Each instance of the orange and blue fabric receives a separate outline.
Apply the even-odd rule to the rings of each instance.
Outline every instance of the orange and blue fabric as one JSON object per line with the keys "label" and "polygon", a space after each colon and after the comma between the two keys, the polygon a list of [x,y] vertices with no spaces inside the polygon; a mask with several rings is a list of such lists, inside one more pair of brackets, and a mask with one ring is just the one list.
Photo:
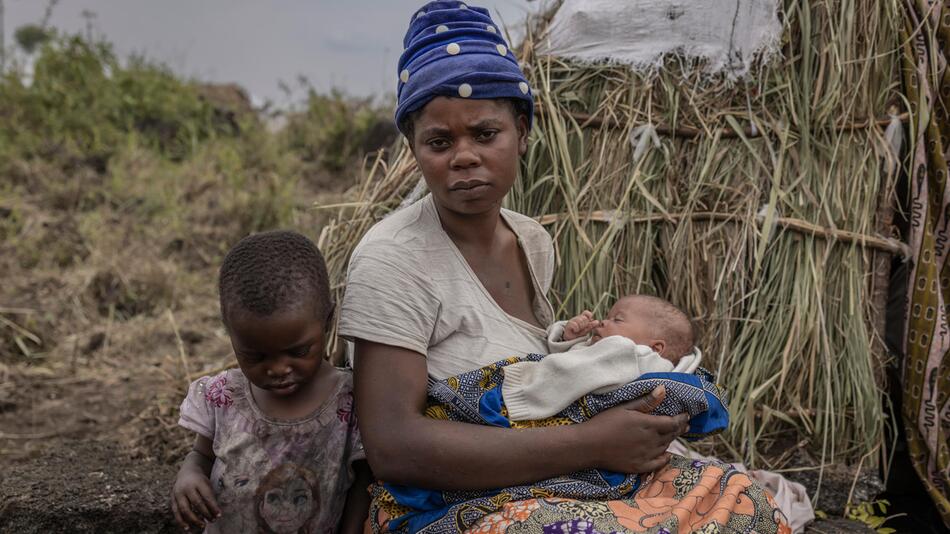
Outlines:
{"label": "orange and blue fabric", "polygon": [[[669,510],[665,521],[658,521],[653,532],[675,532],[692,516],[704,518],[714,510],[719,510],[718,520],[729,521],[732,513],[725,513],[741,503],[754,513],[744,515],[757,532],[779,532],[784,520],[764,492],[731,466],[714,462],[699,462],[678,458],[658,476],[616,473],[603,470],[587,470],[524,485],[489,491],[440,491],[383,483],[374,485],[371,514],[375,531],[406,532],[457,533],[487,527],[486,520],[497,526],[514,524],[511,516],[526,506],[539,513],[528,513],[538,521],[547,514],[551,518],[541,527],[557,525],[560,533],[565,527],[579,532],[597,525],[583,510],[604,507],[600,519],[609,529],[639,531],[623,528],[619,522],[625,515],[634,518],[645,508],[637,499],[660,499]],[[505,367],[520,360],[539,361],[543,355],[530,355],[525,358],[512,358],[443,380],[429,380],[427,416],[440,419],[510,428],[522,428],[580,423],[607,409],[643,396],[660,385],[666,386],[667,397],[653,413],[669,415],[688,413],[691,417],[688,438],[696,439],[720,432],[728,426],[728,412],[722,393],[711,374],[701,369],[694,374],[676,373],[648,373],[611,392],[583,396],[557,415],[542,420],[514,422],[508,418],[502,392]],[[658,517],[654,511],[637,518],[649,523]],[[691,506],[682,500],[691,495],[697,506]],[[735,477],[732,484],[722,484],[724,476]],[[717,491],[718,497],[711,496],[710,491]]]}

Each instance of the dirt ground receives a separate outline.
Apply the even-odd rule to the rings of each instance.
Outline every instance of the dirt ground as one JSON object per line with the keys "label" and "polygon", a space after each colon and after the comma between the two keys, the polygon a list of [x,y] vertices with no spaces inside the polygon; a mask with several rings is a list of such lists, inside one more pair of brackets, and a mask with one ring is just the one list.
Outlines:
{"label": "dirt ground", "polygon": [[[216,290],[217,267],[226,249],[247,232],[249,223],[295,228],[316,240],[327,213],[312,209],[314,203],[335,203],[351,182],[344,178],[322,175],[299,180],[287,191],[263,173],[235,193],[226,174],[215,170],[217,154],[173,168],[142,153],[134,153],[104,173],[85,167],[66,169],[41,163],[17,164],[0,181],[0,527],[0,532],[175,532],[167,498],[177,466],[194,437],[176,426],[178,407],[191,380],[234,364],[230,345],[218,317]],[[123,168],[136,182],[114,185]],[[169,171],[183,178],[168,179]]]}
{"label": "dirt ground", "polygon": [[132,458],[118,445],[105,441],[61,440],[57,451],[4,466],[0,487],[0,515],[3,532],[91,533],[96,532],[121,532],[162,533],[179,531],[168,510],[168,491],[175,472],[172,466],[146,460]]}

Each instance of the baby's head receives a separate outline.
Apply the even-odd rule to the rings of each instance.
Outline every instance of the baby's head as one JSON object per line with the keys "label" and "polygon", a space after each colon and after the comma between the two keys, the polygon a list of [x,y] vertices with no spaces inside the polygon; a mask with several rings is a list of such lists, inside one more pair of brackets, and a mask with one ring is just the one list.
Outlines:
{"label": "baby's head", "polygon": [[627,338],[641,345],[649,346],[662,357],[676,364],[684,356],[692,351],[695,341],[695,333],[689,317],[680,309],[663,299],[646,295],[628,295],[617,301],[599,327],[593,330],[592,342],[596,342],[605,337],[619,335]]}
{"label": "baby's head", "polygon": [[309,239],[298,233],[289,231],[270,231],[245,237],[228,252],[220,269],[219,288],[222,319],[230,337],[239,366],[249,381],[256,386],[280,397],[291,396],[312,380],[322,364],[325,331],[333,312],[325,263],[321,253]]}

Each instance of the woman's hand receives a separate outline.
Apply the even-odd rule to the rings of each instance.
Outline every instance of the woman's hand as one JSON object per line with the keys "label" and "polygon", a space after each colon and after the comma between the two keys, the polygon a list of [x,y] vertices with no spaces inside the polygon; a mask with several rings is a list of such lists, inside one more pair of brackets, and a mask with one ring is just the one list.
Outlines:
{"label": "woman's hand", "polygon": [[221,516],[221,511],[213,495],[209,479],[204,473],[183,466],[179,472],[172,491],[171,507],[177,523],[187,531],[191,525],[200,529],[205,526],[206,522],[212,522]]}
{"label": "woman's hand", "polygon": [[601,321],[594,319],[592,312],[588,310],[584,310],[581,314],[572,318],[565,324],[562,339],[565,341],[570,341],[590,334],[593,330],[601,325]]}
{"label": "woman's hand", "polygon": [[581,425],[597,436],[601,436],[598,447],[592,453],[596,455],[598,467],[623,473],[649,473],[661,468],[669,462],[670,456],[666,451],[673,440],[688,429],[688,417],[685,413],[673,417],[649,415],[664,399],[666,395],[665,386],[660,386],[647,395],[638,399],[603,412]]}

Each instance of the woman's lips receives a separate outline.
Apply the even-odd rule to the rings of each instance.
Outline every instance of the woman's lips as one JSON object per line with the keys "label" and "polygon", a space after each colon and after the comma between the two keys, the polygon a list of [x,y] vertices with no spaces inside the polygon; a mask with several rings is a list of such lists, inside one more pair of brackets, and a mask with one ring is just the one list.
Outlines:
{"label": "woman's lips", "polygon": [[448,187],[450,191],[461,191],[473,189],[483,186],[487,186],[488,182],[483,181],[479,180],[461,180],[456,182],[455,182]]}
{"label": "woman's lips", "polygon": [[472,198],[480,196],[480,195],[491,186],[487,182],[476,180],[471,180],[469,181],[461,181],[453,183],[449,188],[449,192],[458,196],[465,198]]}

